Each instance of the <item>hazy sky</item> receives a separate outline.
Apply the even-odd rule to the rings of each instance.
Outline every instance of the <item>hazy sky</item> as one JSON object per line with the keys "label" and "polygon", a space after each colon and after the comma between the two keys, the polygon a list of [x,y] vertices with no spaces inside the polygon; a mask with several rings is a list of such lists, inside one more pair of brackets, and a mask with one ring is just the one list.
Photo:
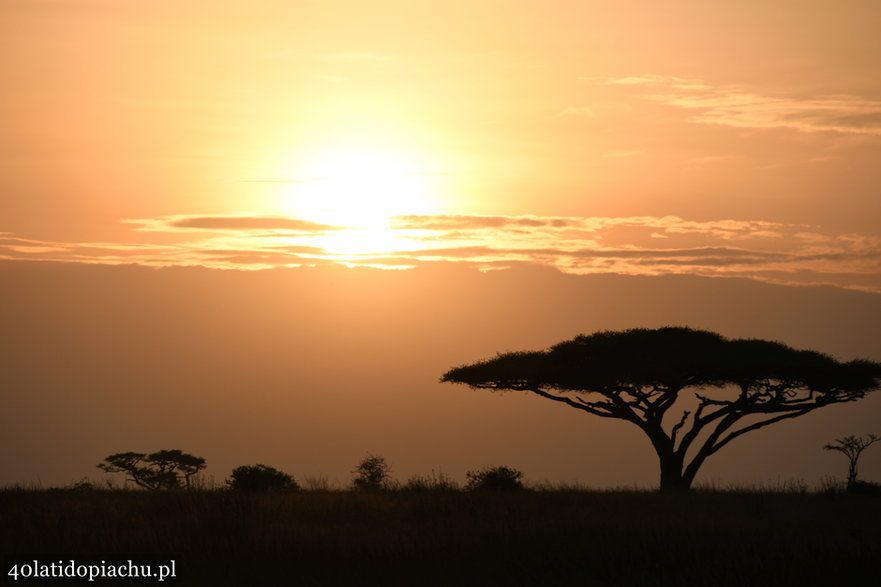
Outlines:
{"label": "hazy sky", "polygon": [[[682,324],[719,331],[727,336],[778,339],[800,348],[820,349],[842,359],[881,358],[881,295],[837,288],[776,286],[751,280],[670,276],[565,275],[552,269],[526,266],[484,273],[445,263],[403,271],[330,267],[253,272],[0,261],[0,371],[3,375],[0,482],[68,483],[84,477],[102,478],[95,465],[109,453],[179,448],[208,459],[208,474],[220,481],[241,464],[267,463],[302,478],[322,475],[344,485],[359,459],[369,452],[387,457],[398,479],[439,470],[462,481],[466,470],[501,464],[520,468],[530,481],[579,482],[596,486],[657,485],[657,460],[646,437],[629,423],[595,417],[532,395],[469,390],[466,386],[438,383],[443,372],[506,350],[542,349],[582,331]],[[835,406],[743,436],[709,459],[697,481],[720,483],[775,483],[800,478],[810,483],[846,473],[846,459],[821,448],[835,437],[881,431],[881,392],[859,402]],[[881,452],[869,449],[860,463],[863,478],[881,481]]]}
{"label": "hazy sky", "polygon": [[[860,291],[874,308],[881,293],[881,34],[881,3],[874,0],[709,2],[705,0],[386,2],[4,0],[0,13],[0,259],[61,262],[44,268],[52,274],[74,263],[245,270],[365,265],[444,275],[450,265],[481,271],[539,265],[586,278],[609,274],[650,278],[745,278],[788,288],[797,299],[808,285]],[[738,325],[790,343],[881,359],[877,338],[861,335],[849,344],[823,346],[831,331],[795,332],[795,317],[775,330],[743,313]],[[458,362],[518,347],[497,331],[476,356],[449,355]],[[126,267],[89,282],[98,290],[116,290]],[[561,339],[599,326],[593,319],[553,331]],[[14,346],[30,327],[26,319],[5,330],[5,343]],[[557,342],[549,336],[520,336],[519,346],[534,348]],[[702,322],[698,317],[658,312],[652,322]],[[480,311],[462,320],[462,329],[484,330]],[[137,338],[139,331],[117,315],[121,336]],[[47,307],[64,307],[63,288],[43,300]],[[424,372],[433,379],[449,366],[441,362]],[[34,294],[2,283],[6,296]],[[329,278],[309,283],[311,288],[336,288]],[[651,296],[651,280],[638,282],[641,295]],[[452,286],[431,279],[440,296]],[[623,318],[615,326],[641,326]],[[761,302],[743,298],[744,309]],[[530,286],[512,279],[513,290]]]}
{"label": "hazy sky", "polygon": [[245,267],[313,264],[344,257],[355,263],[409,266],[442,258],[486,267],[529,259],[576,272],[739,274],[780,281],[831,283],[878,290],[881,158],[881,39],[875,29],[881,8],[875,1],[815,2],[324,2],[11,1],[2,5],[2,145],[0,153],[0,254],[4,257]]}

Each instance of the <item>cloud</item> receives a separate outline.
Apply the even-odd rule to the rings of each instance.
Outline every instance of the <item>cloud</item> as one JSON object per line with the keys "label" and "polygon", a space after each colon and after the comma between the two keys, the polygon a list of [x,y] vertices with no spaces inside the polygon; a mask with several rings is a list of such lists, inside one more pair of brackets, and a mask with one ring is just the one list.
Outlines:
{"label": "cloud", "polygon": [[135,230],[148,231],[171,231],[180,230],[221,231],[253,231],[258,230],[308,232],[322,232],[340,230],[344,227],[333,226],[296,218],[275,216],[241,216],[229,215],[195,216],[178,215],[161,217],[152,219],[132,219],[123,221],[141,226]]}
{"label": "cloud", "polygon": [[788,259],[786,255],[777,253],[722,247],[706,247],[675,249],[624,248],[588,248],[572,250],[549,248],[504,248],[488,246],[464,246],[460,247],[393,251],[392,255],[420,260],[441,259],[448,261],[466,260],[471,261],[505,261],[516,260],[535,261],[539,259],[574,260],[609,259],[651,264],[675,263],[680,264],[710,265],[753,264]]}
{"label": "cloud", "polygon": [[29,254],[38,255],[48,253],[54,253],[66,251],[67,247],[62,244],[30,239],[17,238],[8,233],[0,233],[0,250],[5,249],[8,253]]}
{"label": "cloud", "polygon": [[701,80],[657,75],[644,75],[593,81],[600,84],[639,87],[644,91],[643,98],[694,112],[686,120],[693,123],[722,125],[743,128],[786,128],[807,132],[832,132],[881,136],[881,101],[846,94],[818,95],[803,97],[764,94],[743,86],[733,85],[710,86]]}
{"label": "cloud", "polygon": [[587,81],[597,82],[606,85],[636,85],[655,84],[673,80],[680,80],[687,81],[683,78],[675,78],[654,74],[645,74],[647,75],[622,77],[616,78],[588,78]]}
{"label": "cloud", "polygon": [[576,256],[600,258],[607,257],[626,259],[630,258],[647,259],[688,259],[715,258],[744,259],[769,259],[780,258],[780,254],[742,249],[720,247],[699,247],[695,248],[673,249],[619,249],[597,250],[588,249],[576,252]]}
{"label": "cloud", "polygon": [[443,214],[439,215],[406,215],[398,216],[392,219],[392,224],[395,228],[404,229],[442,230],[465,229],[470,228],[477,229],[486,228],[499,229],[528,227],[529,228],[547,227],[560,228],[578,225],[579,220],[574,218],[558,217],[514,216],[490,216],[472,215]]}
{"label": "cloud", "polygon": [[[132,221],[136,234],[149,242],[93,243],[50,242],[0,234],[0,258],[110,264],[135,263],[150,266],[203,266],[212,268],[251,270],[336,264],[402,269],[433,263],[451,263],[487,270],[523,265],[543,266],[574,274],[613,273],[632,275],[688,274],[715,277],[743,277],[783,283],[824,283],[881,292],[881,237],[863,234],[839,234],[814,226],[758,220],[719,219],[698,221],[674,216],[593,217],[562,217],[438,214],[401,216],[391,219],[388,227],[376,229],[333,227],[295,218],[248,215],[226,216],[196,215],[159,217]],[[161,242],[152,242],[149,235],[162,232]]]}

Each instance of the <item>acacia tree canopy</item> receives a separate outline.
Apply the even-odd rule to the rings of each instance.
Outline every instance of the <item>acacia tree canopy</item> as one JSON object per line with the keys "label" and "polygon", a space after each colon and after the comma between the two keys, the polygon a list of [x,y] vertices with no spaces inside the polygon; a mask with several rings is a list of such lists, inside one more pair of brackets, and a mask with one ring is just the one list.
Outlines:
{"label": "acacia tree canopy", "polygon": [[190,488],[192,477],[201,470],[205,468],[205,459],[175,449],[173,450],[162,450],[149,454],[132,452],[116,453],[105,458],[97,467],[109,473],[123,472],[127,474],[135,484],[146,489],[172,489],[181,487]]}
{"label": "acacia tree canopy", "polygon": [[454,368],[442,376],[441,381],[466,384],[475,389],[526,391],[600,417],[621,419],[636,425],[647,435],[660,459],[662,489],[688,489],[705,460],[731,441],[744,434],[782,420],[797,417],[829,404],[853,401],[878,388],[881,381],[881,364],[864,360],[841,362],[816,351],[797,350],[780,343],[754,339],[727,339],[716,333],[683,327],[667,327],[656,329],[633,329],[621,331],[602,331],[561,342],[544,351],[504,353],[487,360]]}

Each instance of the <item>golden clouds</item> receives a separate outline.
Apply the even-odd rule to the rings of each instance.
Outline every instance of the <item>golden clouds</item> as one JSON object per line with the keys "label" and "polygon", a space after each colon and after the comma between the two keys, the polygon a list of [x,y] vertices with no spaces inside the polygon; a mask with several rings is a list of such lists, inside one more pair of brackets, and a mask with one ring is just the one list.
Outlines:
{"label": "golden clouds", "polygon": [[631,275],[683,274],[722,277],[743,277],[783,283],[824,284],[880,291],[881,237],[856,233],[836,234],[817,226],[727,219],[699,221],[672,216],[592,217],[492,216],[440,214],[398,216],[381,230],[327,225],[285,216],[209,215],[182,215],[134,220],[138,233],[153,243],[60,243],[21,238],[8,233],[0,237],[0,258],[115,264],[134,263],[152,266],[195,266],[246,270],[338,264],[398,269],[437,263],[452,263],[483,270],[501,269],[523,264],[542,265],[575,274],[613,273]]}

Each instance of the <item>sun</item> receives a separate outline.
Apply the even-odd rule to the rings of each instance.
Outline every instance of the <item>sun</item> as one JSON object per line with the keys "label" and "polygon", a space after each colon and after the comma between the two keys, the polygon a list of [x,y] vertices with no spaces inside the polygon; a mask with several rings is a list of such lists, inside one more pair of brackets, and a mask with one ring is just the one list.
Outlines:
{"label": "sun", "polygon": [[341,147],[321,149],[305,157],[297,166],[297,181],[291,184],[288,205],[290,211],[305,219],[332,225],[366,229],[386,227],[391,217],[409,214],[426,214],[435,211],[437,198],[437,172],[430,168],[426,159],[414,153],[398,150],[364,147]]}

